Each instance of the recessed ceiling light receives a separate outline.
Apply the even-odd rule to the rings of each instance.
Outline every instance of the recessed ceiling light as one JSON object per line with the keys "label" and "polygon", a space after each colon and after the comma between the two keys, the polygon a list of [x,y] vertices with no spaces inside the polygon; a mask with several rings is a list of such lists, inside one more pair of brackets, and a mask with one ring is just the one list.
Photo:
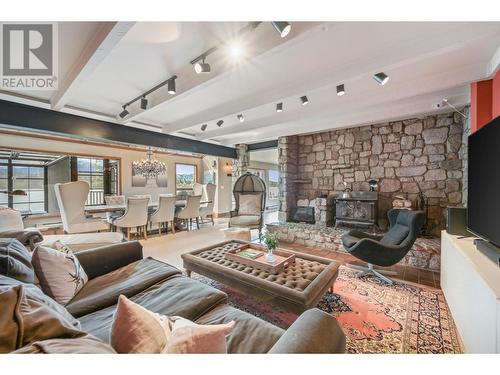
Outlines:
{"label": "recessed ceiling light", "polygon": [[380,85],[384,85],[388,82],[389,78],[385,73],[381,72],[373,75],[374,80],[378,82]]}
{"label": "recessed ceiling light", "polygon": [[237,117],[240,122],[244,122],[244,116],[242,114],[238,114]]}
{"label": "recessed ceiling light", "polygon": [[203,124],[201,127],[201,130],[204,131],[206,130],[207,126],[207,124]]}
{"label": "recessed ceiling light", "polygon": [[121,107],[123,108],[123,110],[119,115],[121,119],[122,117],[122,119],[128,115],[129,113],[129,112],[126,108],[126,106]]}
{"label": "recessed ceiling light", "polygon": [[141,99],[141,103],[140,105],[141,109],[145,110],[147,109],[148,101],[145,97],[142,97]]}
{"label": "recessed ceiling light", "polygon": [[339,96],[341,96],[345,94],[345,89],[344,84],[341,84],[336,87],[338,97]]}
{"label": "recessed ceiling light", "polygon": [[285,38],[289,33],[291,29],[291,25],[287,22],[281,21],[274,21],[272,22],[271,22],[276,31],[279,33],[282,38]]}
{"label": "recessed ceiling light", "polygon": [[301,99],[302,105],[307,105],[309,102],[307,96],[303,96],[299,99]]}
{"label": "recessed ceiling light", "polygon": [[220,121],[216,121],[218,122],[216,123],[218,127],[221,127],[224,122],[223,120],[218,120]]}
{"label": "recessed ceiling light", "polygon": [[198,74],[205,74],[210,73],[211,69],[210,65],[207,63],[205,63],[205,60],[200,61],[202,62],[197,62],[194,66],[195,72]]}
{"label": "recessed ceiling light", "polygon": [[283,103],[281,102],[279,103],[277,103],[276,108],[276,112],[278,112],[278,113],[283,111]]}
{"label": "recessed ceiling light", "polygon": [[175,78],[173,78],[168,81],[168,93],[173,95],[176,94],[176,89]]}

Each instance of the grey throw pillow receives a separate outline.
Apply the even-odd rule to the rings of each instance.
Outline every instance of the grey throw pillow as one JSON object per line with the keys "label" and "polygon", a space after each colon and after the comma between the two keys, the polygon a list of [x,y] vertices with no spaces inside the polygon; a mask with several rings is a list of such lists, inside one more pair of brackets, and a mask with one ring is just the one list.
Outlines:
{"label": "grey throw pillow", "polygon": [[35,280],[35,276],[31,261],[31,255],[24,245],[14,238],[0,238],[0,274],[13,278],[25,283],[33,283]]}

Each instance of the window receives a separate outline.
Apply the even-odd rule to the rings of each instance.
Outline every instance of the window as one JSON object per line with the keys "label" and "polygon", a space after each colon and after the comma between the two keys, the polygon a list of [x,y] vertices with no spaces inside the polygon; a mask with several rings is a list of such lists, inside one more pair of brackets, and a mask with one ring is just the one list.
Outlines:
{"label": "window", "polygon": [[194,185],[197,181],[197,166],[190,164],[176,164],[176,190],[189,189],[193,189]]}
{"label": "window", "polygon": [[[8,169],[7,165],[0,165],[0,191],[8,191]],[[1,193],[0,194],[0,205],[8,205],[8,198],[7,194]]]}
{"label": "window", "polygon": [[86,181],[89,185],[90,188],[87,200],[85,204],[88,205],[97,205],[104,204],[105,185],[104,182],[105,178],[104,169],[104,160],[100,159],[86,158],[78,157],[76,162],[77,172],[77,180],[82,181]]}
{"label": "window", "polygon": [[278,199],[279,195],[279,174],[278,170],[268,170],[268,182],[269,180],[268,197],[270,199]]}

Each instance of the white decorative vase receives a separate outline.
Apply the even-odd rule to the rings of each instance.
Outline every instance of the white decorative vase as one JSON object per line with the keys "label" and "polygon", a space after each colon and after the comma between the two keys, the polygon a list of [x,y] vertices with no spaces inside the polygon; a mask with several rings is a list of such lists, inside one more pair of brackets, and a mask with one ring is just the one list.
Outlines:
{"label": "white decorative vase", "polygon": [[274,254],[273,255],[273,250],[268,248],[268,251],[266,257],[266,261],[271,264],[275,263],[276,262],[276,258]]}

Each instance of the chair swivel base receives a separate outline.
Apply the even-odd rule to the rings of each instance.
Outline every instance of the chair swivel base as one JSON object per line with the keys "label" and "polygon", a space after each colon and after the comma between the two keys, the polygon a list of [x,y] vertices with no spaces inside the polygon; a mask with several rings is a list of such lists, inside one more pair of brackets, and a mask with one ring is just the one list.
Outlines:
{"label": "chair swivel base", "polygon": [[368,263],[368,267],[359,266],[350,264],[346,264],[347,267],[361,272],[357,274],[358,278],[369,275],[373,275],[379,278],[384,281],[388,284],[391,285],[393,284],[393,280],[383,275],[382,273],[389,275],[397,275],[397,272],[393,271],[385,270],[376,270],[373,268],[373,264]]}

